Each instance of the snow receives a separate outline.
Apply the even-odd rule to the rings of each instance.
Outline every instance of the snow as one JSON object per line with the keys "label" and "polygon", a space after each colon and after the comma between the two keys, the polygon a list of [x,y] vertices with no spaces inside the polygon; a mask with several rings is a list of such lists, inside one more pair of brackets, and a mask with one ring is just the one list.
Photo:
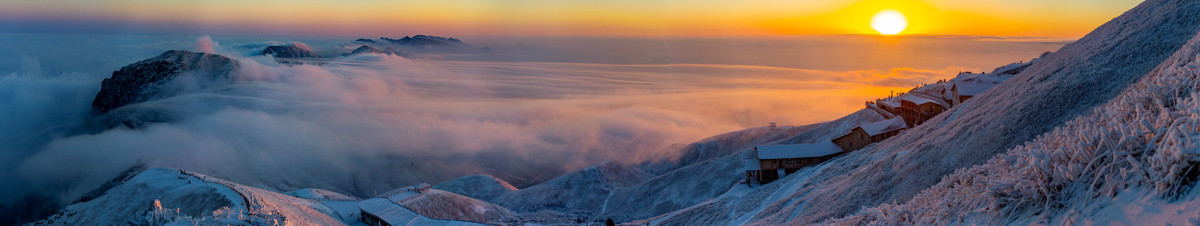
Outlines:
{"label": "snow", "polygon": [[842,151],[840,147],[835,144],[831,141],[821,141],[819,142],[802,144],[780,145],[764,145],[755,147],[756,155],[759,159],[780,159],[803,158],[823,157],[839,153]]}
{"label": "snow", "polygon": [[432,188],[446,191],[481,200],[490,200],[505,193],[517,190],[517,188],[498,178],[488,175],[477,174],[466,176],[432,186]]}
{"label": "snow", "polygon": [[313,201],[301,199],[235,184],[201,175],[174,169],[160,168],[153,168],[144,171],[117,186],[110,189],[103,195],[91,200],[70,205],[61,212],[35,224],[100,225],[133,224],[215,224],[219,222],[243,222],[247,224],[271,224],[284,222],[298,224],[340,225],[345,223],[331,216],[332,211]]}
{"label": "snow", "polygon": [[609,161],[604,163],[562,176],[537,185],[503,194],[490,201],[517,212],[535,212],[545,210],[559,211],[564,213],[589,215],[599,212],[603,207],[613,189],[635,185],[649,179],[651,175],[635,167],[613,161]]}
{"label": "snow", "polygon": [[902,106],[899,102],[898,98],[889,98],[878,101],[877,103],[886,106],[889,108],[896,109],[894,108],[899,108]]}
{"label": "snow", "polygon": [[[1069,129],[1055,129],[1111,100],[1139,80],[1156,71],[1159,65],[1180,64],[1187,61],[1163,61],[1176,54],[1198,31],[1197,1],[1149,1],[1082,39],[1042,58],[1011,78],[989,75],[974,75],[960,79],[1004,79],[1004,83],[991,88],[997,90],[973,98],[972,104],[957,106],[951,122],[943,114],[898,136],[796,173],[745,193],[730,193],[665,212],[633,223],[742,224],[804,224],[827,223],[862,224],[956,224],[966,222],[997,224],[988,216],[1002,216],[1012,212],[1033,213],[1062,204],[1045,198],[1062,197],[1087,198],[1074,191],[1047,194],[1040,191],[1057,191],[1064,185],[1087,187],[1088,183],[1047,183],[1045,179],[993,175],[989,170],[966,170],[975,165],[989,163],[1001,153],[1032,141],[1050,131],[1092,131],[1105,126],[1121,132],[1121,126],[1101,124]],[[1030,175],[1059,175],[1072,179],[1071,167],[1055,168],[1056,160],[1068,157],[1040,153],[1030,160],[998,162],[995,166],[1022,167],[1045,167],[1045,170],[1015,169],[1007,172],[1025,172]],[[980,210],[973,198],[995,194],[991,191],[1007,191],[1000,194],[1043,194],[1015,199],[1008,195],[995,200],[1009,200],[998,206],[1014,206],[1009,212]],[[1137,162],[1125,163],[1117,162],[1130,168],[1114,168],[1100,178],[1121,177],[1139,178],[1148,175],[1180,175],[1176,173],[1136,173],[1130,170],[1154,165]],[[670,192],[631,195],[640,199],[668,197],[696,192],[678,189],[689,186],[685,181],[662,181],[674,184],[659,186]],[[994,190],[969,177],[953,180],[942,178],[950,174],[987,176],[1009,182]],[[1155,130],[1155,134],[1161,134],[1157,128],[1172,128],[1171,124],[1133,124]],[[1111,186],[1118,187],[1133,184],[1172,184],[1144,181],[1117,183]],[[1126,139],[1106,139],[1110,144],[1137,145]],[[1065,134],[1042,139],[1062,141],[1072,137]],[[1180,89],[1166,88],[1155,92],[1166,94],[1178,93]],[[936,91],[936,87],[921,87],[913,92]],[[1094,212],[1074,210],[1085,216],[1097,216]],[[622,209],[620,202],[614,202],[609,209]],[[1127,116],[1112,115],[1104,118],[1120,120]],[[1059,152],[1063,154],[1088,153],[1074,150]],[[1186,80],[1174,84],[1196,84]],[[624,212],[628,215],[638,215],[643,212]],[[886,203],[903,203],[898,208]],[[871,217],[858,217],[853,214],[865,214]],[[696,171],[714,172],[715,168]],[[1164,103],[1183,103],[1175,101],[1160,101]],[[1164,170],[1181,168],[1157,167]],[[1143,110],[1151,115],[1157,111]],[[1186,139],[1175,139],[1178,144]],[[845,220],[834,219],[853,216]]]}
{"label": "snow", "polygon": [[913,95],[904,95],[901,99],[902,101],[906,101],[914,103],[916,105],[920,105],[928,103],[937,103],[939,102],[930,99]]}
{"label": "snow", "polygon": [[959,95],[964,96],[975,96],[982,93],[995,86],[999,84],[995,83],[973,82],[959,82],[953,84],[953,88],[956,90]]}
{"label": "snow", "polygon": [[359,208],[359,201],[321,201],[321,203],[327,206],[334,211],[337,216],[344,222],[349,223],[353,223],[361,221],[361,211]]}
{"label": "snow", "polygon": [[285,194],[296,197],[301,198],[313,200],[324,201],[332,200],[333,201],[356,201],[361,199],[354,197],[327,190],[312,188],[307,188],[289,192],[285,193]]}
{"label": "snow", "polygon": [[[653,217],[706,202],[723,194],[730,188],[736,186],[747,186],[738,182],[744,179],[744,159],[754,159],[752,146],[771,143],[780,144],[807,143],[833,139],[864,123],[881,120],[881,116],[873,111],[864,109],[834,121],[812,125],[800,131],[786,132],[794,135],[773,140],[758,136],[745,144],[742,139],[717,139],[728,143],[711,143],[714,148],[709,152],[732,153],[717,158],[709,159],[672,170],[635,186],[617,189],[607,204],[608,208],[597,218],[610,218],[617,222],[626,222]],[[775,137],[775,134],[762,134],[766,137]],[[781,182],[777,181],[767,186],[770,187]],[[696,222],[700,224],[712,222]]]}
{"label": "snow", "polygon": [[[232,225],[341,225],[361,223],[361,212],[365,210],[401,225],[481,225],[467,220],[480,219],[495,223],[513,216],[501,207],[443,191],[435,190],[406,199],[404,205],[395,203],[385,198],[372,198],[364,201],[336,200],[349,197],[318,189],[303,189],[289,193],[305,196],[324,195],[325,199],[320,201],[299,198],[275,192],[264,190],[209,177],[205,175],[170,168],[153,168],[144,171],[112,188],[96,198],[69,206],[57,214],[34,224],[65,225]],[[424,210],[445,212],[457,209],[464,213],[474,213],[491,218],[473,218],[469,215],[445,217],[450,219],[435,219],[410,210],[405,205],[420,207]],[[414,191],[419,187],[408,187],[406,191]],[[396,194],[410,194],[405,191]]]}
{"label": "snow", "polygon": [[751,159],[749,160],[745,160],[744,162],[745,170],[748,171],[754,171],[761,170],[761,163],[759,160],[755,159]]}
{"label": "snow", "polygon": [[[745,150],[750,149],[757,145],[774,142],[808,132],[823,126],[823,122],[815,125],[797,126],[780,126],[775,128],[765,127],[752,128],[719,135],[704,139],[700,141],[686,145],[677,145],[673,148],[657,153],[637,165],[651,174],[662,174],[678,168],[716,158],[727,156]],[[872,113],[862,113],[867,116]]]}
{"label": "snow", "polygon": [[895,118],[862,125],[860,128],[864,130],[868,135],[873,136],[877,135],[907,128],[907,124],[904,122],[903,118]]}
{"label": "snow", "polygon": [[[831,122],[796,127],[754,128],[721,135],[655,154],[636,167],[609,161],[520,190],[492,176],[465,177],[427,189],[402,188],[362,202],[328,200],[337,193],[305,189],[286,195],[175,170],[158,168],[139,174],[95,199],[72,205],[41,224],[210,224],[217,223],[331,225],[354,223],[350,204],[400,225],[452,224],[525,224],[570,224],[608,218],[633,224],[705,225],[904,224],[1200,224],[1200,182],[1200,79],[1200,2],[1187,0],[1149,0],[1076,42],[1030,63],[1009,64],[989,74],[964,74],[946,83],[919,87],[896,99],[924,99],[936,103],[947,84],[998,83],[987,92],[895,137],[798,171],[765,186],[739,184],[749,160],[757,154],[768,158],[793,155],[795,148],[830,146],[829,140],[858,126],[881,132],[895,124],[866,109]],[[1004,74],[1022,68],[1018,74]]]}
{"label": "snow", "polygon": [[[1186,42],[1198,33],[1200,1],[1148,1],[1137,8],[1107,24],[1080,40],[1046,57],[984,95],[974,97],[971,105],[961,105],[955,121],[945,122],[946,116],[939,116],[898,136],[824,163],[834,167],[812,176],[817,181],[788,197],[774,202],[778,207],[765,210],[750,221],[767,224],[795,224],[816,223],[853,214],[886,203],[904,203],[941,182],[946,186],[959,186],[941,178],[971,166],[988,162],[999,154],[1032,140],[1109,101],[1147,75],[1165,69],[1156,69],[1159,65],[1178,64],[1172,61],[1165,61],[1182,48]],[[929,197],[951,197],[962,196],[987,190],[963,189],[962,193],[929,195]],[[1030,173],[1049,175],[1065,170],[1054,167]],[[1029,188],[1055,190],[1058,183]],[[1016,166],[1025,164],[1053,162],[1040,160],[1032,162],[1008,162]],[[939,213],[957,213],[953,211],[939,212],[912,208],[935,216]],[[1044,180],[1027,180],[1020,184],[1037,185]],[[1019,199],[1018,202],[1033,202],[1038,199]],[[950,204],[932,201],[928,205]],[[899,216],[876,219],[903,219]],[[855,222],[877,222],[870,219]],[[984,171],[972,171],[981,174],[989,173]],[[1061,140],[1069,136],[1055,136]],[[1104,124],[1086,127],[1094,128]]]}
{"label": "snow", "polygon": [[[989,160],[986,164],[959,171],[905,203],[872,208],[841,221],[846,222],[876,221],[883,222],[942,222],[971,221],[984,223],[1012,221],[1078,223],[1096,222],[1185,223],[1197,219],[1194,211],[1179,211],[1181,206],[1195,206],[1197,197],[1194,170],[1200,160],[1196,143],[1200,138],[1200,65],[1200,35],[1193,34],[1194,38],[1141,81],[1099,108],[1027,143]],[[1200,4],[1187,4],[1190,8],[1182,11],[1199,11]]]}
{"label": "snow", "polygon": [[405,225],[419,217],[420,215],[386,199],[380,198],[370,198],[359,203],[359,207],[362,212],[378,218],[379,219],[391,225]]}
{"label": "snow", "polygon": [[419,196],[397,203],[427,218],[486,223],[495,223],[513,217],[514,213],[507,209],[498,205],[479,200],[440,190],[430,190],[421,193]]}

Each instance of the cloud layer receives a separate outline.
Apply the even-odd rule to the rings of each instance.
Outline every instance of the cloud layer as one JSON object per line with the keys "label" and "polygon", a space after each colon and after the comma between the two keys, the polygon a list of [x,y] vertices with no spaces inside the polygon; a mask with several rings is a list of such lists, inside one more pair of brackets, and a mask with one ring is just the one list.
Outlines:
{"label": "cloud layer", "polygon": [[[139,104],[133,107],[167,109],[185,116],[181,122],[154,125],[140,130],[118,129],[89,134],[72,133],[70,127],[88,119],[90,102],[106,73],[59,73],[43,71],[38,57],[26,57],[23,64],[0,78],[0,106],[10,110],[0,111],[0,130],[17,136],[0,136],[0,141],[20,144],[0,147],[1,179],[20,185],[4,187],[3,204],[32,191],[52,191],[66,201],[92,189],[133,164],[142,163],[199,171],[250,185],[279,190],[316,187],[365,196],[420,182],[434,183],[473,173],[489,173],[521,187],[607,160],[634,160],[675,143],[687,143],[724,132],[776,122],[786,125],[808,124],[833,119],[862,108],[862,102],[948,77],[967,68],[830,71],[773,67],[696,64],[642,65],[575,63],[453,61],[412,60],[394,56],[371,54],[339,58],[317,65],[285,65],[264,56],[251,56],[262,43],[218,45],[211,38],[202,37],[193,42],[152,44],[234,56],[241,66],[230,83],[206,87],[173,97]],[[118,61],[133,62],[137,57],[120,57]]]}

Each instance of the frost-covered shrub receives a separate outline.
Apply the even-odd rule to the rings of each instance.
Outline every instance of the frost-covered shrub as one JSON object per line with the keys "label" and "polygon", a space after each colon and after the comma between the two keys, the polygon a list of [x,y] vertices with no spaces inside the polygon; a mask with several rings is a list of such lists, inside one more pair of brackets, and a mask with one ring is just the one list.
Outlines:
{"label": "frost-covered shrub", "polygon": [[1038,217],[1044,221],[1069,209],[1081,209],[1097,200],[1110,199],[1124,192],[1140,192],[1169,200],[1188,194],[1200,171],[1200,148],[1197,143],[1200,133],[1200,65],[1196,58],[1200,48],[1194,39],[1190,44],[1146,78],[1092,113],[1075,119],[1047,134],[989,160],[986,164],[959,170],[905,203],[881,205],[832,222],[842,224],[876,223],[883,224],[917,224],[975,222],[994,223],[1029,217]]}

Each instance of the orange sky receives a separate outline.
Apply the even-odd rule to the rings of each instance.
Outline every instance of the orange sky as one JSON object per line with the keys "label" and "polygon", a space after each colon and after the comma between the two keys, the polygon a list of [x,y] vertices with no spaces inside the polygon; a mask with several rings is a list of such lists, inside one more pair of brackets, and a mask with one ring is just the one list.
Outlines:
{"label": "orange sky", "polygon": [[911,26],[903,34],[977,35],[1078,37],[1140,2],[1136,0],[864,0],[858,1],[768,0],[720,1],[710,0],[465,0],[411,1],[359,0],[337,1],[294,0],[204,1],[169,0],[111,0],[107,1],[27,0],[7,0],[0,3],[0,20],[7,20],[11,31],[40,23],[63,23],[63,29],[71,29],[68,25],[124,27],[141,33],[253,33],[261,35],[384,35],[422,33],[449,35],[551,35],[574,36],[720,36],[822,34],[874,34],[868,24],[872,14],[884,9],[897,9],[908,17]]}

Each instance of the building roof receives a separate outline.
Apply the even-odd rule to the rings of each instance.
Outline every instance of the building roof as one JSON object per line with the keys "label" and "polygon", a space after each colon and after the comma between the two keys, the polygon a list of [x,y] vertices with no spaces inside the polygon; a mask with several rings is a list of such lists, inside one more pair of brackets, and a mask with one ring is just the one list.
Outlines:
{"label": "building roof", "polygon": [[877,135],[907,128],[907,125],[903,119],[904,118],[895,118],[861,125],[860,128],[868,134],[868,135],[873,136]]}
{"label": "building roof", "polygon": [[761,170],[761,164],[758,159],[754,159],[752,160],[745,160],[744,163],[744,167],[746,171],[750,171]]}
{"label": "building roof", "polygon": [[802,158],[808,158],[828,156],[842,152],[842,149],[831,141],[822,141],[822,142],[802,144],[782,145],[766,145],[756,146],[755,149],[758,159],[779,159]]}
{"label": "building roof", "polygon": [[938,103],[933,100],[926,98],[913,95],[905,95],[902,97],[902,101],[906,101],[911,102],[917,105],[920,105],[928,103]]}
{"label": "building roof", "polygon": [[420,217],[420,215],[412,211],[386,199],[380,198],[373,198],[362,201],[358,204],[361,211],[374,216],[391,225],[404,225]]}
{"label": "building roof", "polygon": [[994,83],[968,82],[959,82],[959,83],[954,84],[953,90],[955,88],[960,96],[974,96],[979,94],[999,84]]}
{"label": "building roof", "polygon": [[877,101],[878,104],[884,105],[890,108],[897,108],[901,107],[901,104],[895,99],[897,98],[889,98]]}
{"label": "building roof", "polygon": [[919,93],[911,92],[900,97],[901,101],[906,101],[911,102],[918,106],[926,104],[934,104],[939,105],[945,108],[949,108],[950,105],[937,96],[923,93]]}

